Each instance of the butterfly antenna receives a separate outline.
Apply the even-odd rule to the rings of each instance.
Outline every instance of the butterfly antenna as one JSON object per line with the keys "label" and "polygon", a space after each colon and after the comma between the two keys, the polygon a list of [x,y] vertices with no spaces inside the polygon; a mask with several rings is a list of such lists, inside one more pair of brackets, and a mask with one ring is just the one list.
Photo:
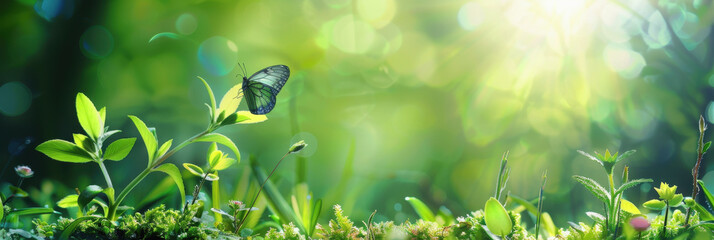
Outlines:
{"label": "butterfly antenna", "polygon": [[247,77],[247,69],[245,65],[245,63],[243,63],[243,69],[242,67],[244,74],[244,76]]}

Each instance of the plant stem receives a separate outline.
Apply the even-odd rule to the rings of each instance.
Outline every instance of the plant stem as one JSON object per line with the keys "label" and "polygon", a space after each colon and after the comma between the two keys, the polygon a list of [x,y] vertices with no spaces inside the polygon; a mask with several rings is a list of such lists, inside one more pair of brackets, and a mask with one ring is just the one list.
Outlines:
{"label": "plant stem", "polygon": [[238,233],[251,211],[264,186],[272,175],[273,175],[275,171],[278,167],[282,161],[290,152],[286,152],[276,165],[261,185],[258,192],[254,198],[251,204],[246,213],[243,217],[239,223],[237,229],[236,227],[235,233]]}
{"label": "plant stem", "polygon": [[[98,164],[107,183],[108,187],[109,188],[113,188],[113,185],[107,170],[104,164],[102,159],[99,160],[101,161],[97,161]],[[113,199],[110,200],[113,201]]]}
{"label": "plant stem", "polygon": [[[10,202],[15,196],[15,195],[13,192],[9,197],[4,200],[6,201],[3,201],[3,205],[4,205]],[[17,185],[17,188],[20,189],[22,184],[24,180],[23,176],[22,178],[21,176]],[[0,209],[0,211],[3,211],[3,209]]]}
{"label": "plant stem", "polygon": [[608,225],[608,231],[612,231],[614,234],[615,230],[615,226],[617,226],[616,216],[617,212],[615,208],[616,204],[615,202],[617,197],[613,195],[615,193],[613,176],[612,171],[608,174],[609,185],[610,187],[610,203],[608,207],[608,218],[611,220]]}
{"label": "plant stem", "polygon": [[123,200],[134,188],[140,182],[150,173],[152,169],[160,165],[166,159],[192,142],[196,139],[202,136],[211,132],[211,129],[208,129],[186,140],[162,156],[158,159],[150,166],[145,169],[130,182],[121,192],[116,199],[115,204],[110,204],[108,212],[107,218],[113,221],[116,217],[116,210]]}
{"label": "plant stem", "polygon": [[666,234],[667,220],[670,206],[667,200],[665,200],[666,206],[665,216],[664,218],[662,231],[661,235],[661,239],[665,239],[666,238]]}
{"label": "plant stem", "polygon": [[[700,115],[699,125],[700,133],[697,151],[698,153],[697,161],[695,165],[692,170],[693,181],[692,198],[695,202],[697,196],[699,188],[697,182],[699,171],[703,157],[704,153],[703,147],[704,145],[704,132],[706,129],[706,124],[702,116]],[[685,220],[685,229],[689,223],[689,218],[691,214],[691,208],[688,208]]]}
{"label": "plant stem", "polygon": [[197,191],[195,191],[194,196],[191,202],[191,206],[192,205],[196,202],[197,199],[203,184],[204,184],[207,177],[209,173],[207,172],[206,172],[199,185]]}

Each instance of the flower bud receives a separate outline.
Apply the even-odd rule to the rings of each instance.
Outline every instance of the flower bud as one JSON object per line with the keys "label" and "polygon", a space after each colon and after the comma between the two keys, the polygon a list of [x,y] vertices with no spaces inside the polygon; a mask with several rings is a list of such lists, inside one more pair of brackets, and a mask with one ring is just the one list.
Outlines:
{"label": "flower bud", "polygon": [[300,151],[307,146],[307,145],[304,140],[300,140],[291,146],[288,153],[296,153]]}
{"label": "flower bud", "polygon": [[643,217],[640,216],[630,219],[629,223],[636,231],[641,232],[647,230],[650,226],[651,225],[649,221],[648,221]]}
{"label": "flower bud", "polygon": [[29,178],[33,176],[34,172],[32,171],[30,167],[26,166],[18,166],[14,168],[16,169],[15,170],[18,175],[23,178]]}

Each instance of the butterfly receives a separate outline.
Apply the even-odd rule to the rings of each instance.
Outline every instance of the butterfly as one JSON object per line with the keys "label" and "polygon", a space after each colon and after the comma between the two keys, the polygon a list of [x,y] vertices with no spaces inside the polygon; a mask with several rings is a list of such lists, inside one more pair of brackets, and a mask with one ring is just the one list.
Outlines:
{"label": "butterfly", "polygon": [[247,103],[249,109],[252,114],[263,115],[269,113],[274,107],[276,103],[276,97],[288,79],[290,74],[290,71],[288,67],[284,65],[276,65],[267,67],[248,77],[243,73],[242,92]]}

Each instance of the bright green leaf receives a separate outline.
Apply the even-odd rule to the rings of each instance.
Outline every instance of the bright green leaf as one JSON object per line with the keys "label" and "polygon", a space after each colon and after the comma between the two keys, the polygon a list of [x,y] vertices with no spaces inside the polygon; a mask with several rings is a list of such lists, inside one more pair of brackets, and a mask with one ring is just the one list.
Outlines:
{"label": "bright green leaf", "polygon": [[257,123],[262,122],[267,120],[267,116],[263,115],[255,115],[251,113],[248,111],[238,111],[237,114],[236,112],[237,116],[235,123],[238,124],[246,124]]}
{"label": "bright green leaf", "polygon": [[702,191],[704,194],[706,198],[709,202],[710,205],[714,205],[714,197],[706,187],[704,184],[705,183],[701,180],[697,180],[697,182],[700,186]]}
{"label": "bright green leaf", "polygon": [[104,153],[104,158],[110,160],[118,161],[124,159],[130,152],[137,138],[123,138],[115,141],[110,144],[106,149]]}
{"label": "bright green leaf", "polygon": [[223,153],[220,151],[215,150],[217,151],[212,151],[207,159],[210,167],[210,169],[214,169],[214,166],[220,161],[223,156]]}
{"label": "bright green leaf", "polygon": [[99,111],[100,118],[101,124],[101,126],[104,126],[106,122],[106,107],[102,107]]}
{"label": "bright green leaf", "polygon": [[78,93],[76,99],[76,109],[79,122],[81,126],[85,131],[89,137],[96,140],[100,136],[102,132],[104,127],[99,113],[95,107],[91,100],[82,93]]}
{"label": "bright green leaf", "polygon": [[433,212],[420,200],[414,197],[405,197],[405,200],[408,201],[417,213],[423,220],[432,222],[435,221],[435,217]]}
{"label": "bright green leaf", "polygon": [[219,179],[218,175],[214,173],[208,173],[206,177],[204,178],[208,181],[218,181]]}
{"label": "bright green leaf", "polygon": [[236,160],[232,158],[223,157],[219,159],[218,163],[213,166],[213,170],[220,171],[218,170],[223,170],[229,167],[237,162]]}
{"label": "bright green leaf", "polygon": [[240,153],[235,143],[227,137],[221,134],[217,133],[210,133],[202,136],[194,140],[193,142],[215,142],[223,145],[228,147],[233,151],[236,156],[236,161],[240,162]]}
{"label": "bright green leaf", "polygon": [[183,166],[186,169],[195,176],[202,177],[204,176],[204,172],[202,168],[194,164],[190,163],[184,163]]}
{"label": "bright green leaf", "polygon": [[86,206],[100,193],[102,193],[103,190],[100,186],[96,185],[89,185],[80,193],[77,199],[77,203],[80,208],[81,209],[82,209]]}
{"label": "bright green leaf", "polygon": [[543,220],[543,224],[546,231],[551,236],[556,236],[556,231],[557,229],[551,217],[548,212],[543,212],[542,214]]}
{"label": "bright green leaf", "polygon": [[[198,78],[204,83],[204,87],[205,86],[208,93],[210,100],[211,114],[213,117],[217,113],[216,108],[216,101],[213,93],[212,90],[207,82],[203,78],[199,76]],[[215,119],[212,119],[212,121],[215,121]]]}
{"label": "bright green leaf", "polygon": [[4,205],[3,203],[4,199],[3,199],[1,200],[0,201],[0,219],[4,219]]}
{"label": "bright green leaf", "polygon": [[240,84],[235,85],[223,96],[218,108],[217,113],[224,113],[228,115],[235,113],[242,99],[242,88],[241,90],[242,83],[238,83]]}
{"label": "bright green leaf", "polygon": [[74,144],[88,152],[95,152],[94,143],[90,138],[83,134],[79,134],[75,133],[73,136]]}
{"label": "bright green leaf", "polygon": [[59,212],[55,211],[51,208],[41,207],[30,207],[32,208],[27,208],[17,209],[12,211],[8,213],[8,218],[12,215],[19,216],[32,215],[53,214],[60,214]]}
{"label": "bright green leaf", "polygon": [[67,141],[57,139],[53,139],[45,142],[37,146],[36,150],[42,153],[55,160],[59,161],[75,163],[83,163],[93,161],[91,157],[86,151],[74,144]]}
{"label": "bright green leaf", "polygon": [[314,234],[317,221],[321,213],[322,203],[322,199],[317,199],[317,201],[313,204],[312,209],[311,218],[310,216],[311,221],[306,224],[310,224],[307,226],[308,230],[308,237],[310,237]]}
{"label": "bright green leaf", "polygon": [[153,162],[157,148],[158,143],[154,135],[149,129],[144,122],[135,116],[129,115],[129,118],[133,121],[143,140],[145,144],[147,150],[149,162],[150,166]]}
{"label": "bright green leaf", "polygon": [[701,220],[706,221],[714,221],[714,215],[711,214],[705,207],[698,203],[695,203],[694,207],[693,205],[693,209],[699,213],[699,216]]}
{"label": "bright green leaf", "polygon": [[623,184],[617,189],[615,194],[616,196],[620,194],[626,190],[627,189],[638,185],[642,183],[650,182],[654,182],[653,181],[652,179],[636,179],[627,182]]}
{"label": "bright green leaf", "polygon": [[703,151],[701,152],[706,153],[707,151],[710,147],[712,142],[710,140],[709,142],[705,143],[703,147]]}
{"label": "bright green leaf", "polygon": [[106,188],[101,192],[105,193],[110,201],[113,201],[115,196],[115,190],[112,188]]}
{"label": "bright green leaf", "polygon": [[641,213],[637,207],[631,202],[627,200],[623,199],[621,199],[620,205],[622,210],[628,212],[632,214],[641,214]]}
{"label": "bright green leaf", "polygon": [[60,208],[78,207],[77,198],[78,200],[78,195],[76,194],[72,194],[67,196],[66,196],[57,202],[57,206],[62,207]]}
{"label": "bright green leaf", "polygon": [[665,208],[666,207],[666,203],[663,201],[655,199],[653,199],[643,203],[643,205],[644,207],[652,210],[661,210]]}
{"label": "bright green leaf", "polygon": [[484,209],[484,218],[487,226],[490,231],[495,234],[501,236],[505,236],[509,234],[512,230],[513,224],[510,217],[505,209],[497,199],[491,197],[486,203]]}
{"label": "bright green leaf", "polygon": [[164,143],[159,149],[157,155],[157,157],[160,157],[167,153],[170,148],[172,144],[172,140],[174,139],[170,139]]}
{"label": "bright green leaf", "polygon": [[669,203],[671,206],[675,206],[682,202],[683,198],[683,195],[681,194],[675,194],[673,198],[669,202]]}
{"label": "bright green leaf", "polygon": [[215,150],[216,152],[217,150],[217,144],[218,143],[214,142],[209,146],[209,148],[206,155],[206,158],[209,162],[211,158],[211,156]]}
{"label": "bright green leaf", "polygon": [[185,192],[183,180],[180,172],[178,167],[177,167],[173,164],[167,163],[161,165],[151,171],[160,171],[165,173],[171,177],[173,179],[177,186],[179,190],[181,198],[181,202],[182,204],[186,202],[185,197]]}

